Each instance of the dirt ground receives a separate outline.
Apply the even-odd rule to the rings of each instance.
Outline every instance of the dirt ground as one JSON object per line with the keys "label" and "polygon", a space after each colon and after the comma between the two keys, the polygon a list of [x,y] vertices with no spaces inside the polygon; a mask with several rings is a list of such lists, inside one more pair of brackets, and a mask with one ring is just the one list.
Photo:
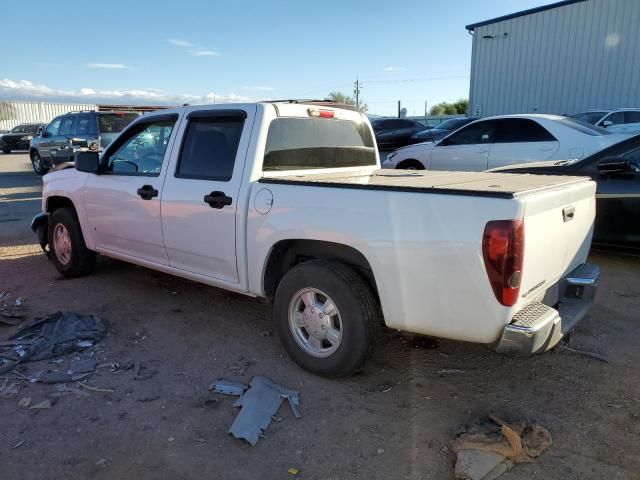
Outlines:
{"label": "dirt ground", "polygon": [[[304,372],[289,360],[271,330],[271,309],[248,298],[108,259],[100,259],[96,272],[85,278],[64,280],[34,244],[27,223],[38,208],[39,179],[29,172],[26,155],[0,155],[0,289],[25,298],[30,318],[65,310],[100,316],[111,324],[108,335],[92,349],[101,363],[140,362],[143,379],[135,380],[132,369],[118,374],[101,367],[85,384],[112,392],[81,389],[87,394],[58,395],[57,386],[16,380],[18,392],[0,399],[0,479],[188,479],[288,479],[291,466],[299,470],[300,479],[453,479],[454,456],[447,446],[461,426],[491,412],[512,418],[533,420],[551,430],[554,445],[533,464],[517,465],[504,479],[640,479],[640,317],[640,257],[594,252],[591,259],[604,271],[597,300],[588,319],[579,325],[570,345],[607,355],[609,363],[561,350],[526,359],[502,357],[485,347],[386,332],[363,373],[344,380],[326,380]],[[218,378],[248,382],[253,375],[265,375],[283,386],[301,391],[301,420],[294,417],[286,404],[255,448],[226,433],[234,417],[233,398],[211,393],[207,387]],[[59,369],[66,365],[44,361],[19,365],[18,372],[25,375]],[[30,409],[18,405],[21,398],[30,396],[32,405],[49,398],[51,409]],[[9,337],[14,328],[0,326],[0,341]]]}

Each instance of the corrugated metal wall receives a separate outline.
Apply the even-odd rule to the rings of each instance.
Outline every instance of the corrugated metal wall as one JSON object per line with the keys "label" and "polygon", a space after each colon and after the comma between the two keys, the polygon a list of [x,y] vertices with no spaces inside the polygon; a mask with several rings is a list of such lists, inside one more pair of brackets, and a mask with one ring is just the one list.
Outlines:
{"label": "corrugated metal wall", "polygon": [[47,123],[57,116],[75,110],[96,110],[98,106],[89,104],[65,104],[38,102],[0,102],[0,130],[8,130],[21,123]]}
{"label": "corrugated metal wall", "polygon": [[640,0],[590,0],[475,28],[471,72],[469,114],[479,113],[483,116],[532,112],[566,114],[597,108],[640,107]]}

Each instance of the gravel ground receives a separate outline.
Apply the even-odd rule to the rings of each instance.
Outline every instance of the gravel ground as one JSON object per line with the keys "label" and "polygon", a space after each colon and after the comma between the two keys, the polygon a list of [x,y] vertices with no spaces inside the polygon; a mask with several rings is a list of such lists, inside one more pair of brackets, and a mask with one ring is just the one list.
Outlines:
{"label": "gravel ground", "polygon": [[[508,418],[533,420],[551,430],[554,445],[533,464],[518,465],[501,479],[640,479],[640,387],[639,362],[640,258],[609,253],[593,253],[591,261],[601,264],[603,276],[597,300],[589,317],[577,327],[571,346],[606,354],[609,363],[561,350],[527,359],[501,357],[483,346],[384,332],[373,358],[362,373],[344,380],[327,380],[305,373],[287,358],[272,331],[270,307],[241,296],[108,259],[100,259],[96,272],[82,279],[64,280],[35,245],[27,223],[38,210],[40,180],[29,171],[26,155],[0,155],[0,289],[25,297],[30,319],[64,309],[99,316],[111,323],[108,335],[91,350],[102,364],[138,362],[142,379],[134,379],[133,369],[115,374],[106,366],[85,381],[89,387],[112,391],[96,391],[72,384],[83,392],[60,395],[56,386],[15,380],[17,392],[0,398],[1,479],[228,478],[295,479],[287,471],[294,466],[300,479],[453,479],[454,456],[448,446],[456,431],[469,422],[492,412]],[[285,387],[300,390],[302,419],[295,419],[286,403],[256,448],[226,434],[234,417],[233,398],[209,393],[208,386],[218,377],[246,382],[254,375],[265,375]],[[45,361],[21,365],[17,372],[28,375],[65,366]],[[18,403],[27,396],[33,404],[50,399],[50,409],[28,409]],[[9,337],[14,328],[0,326],[0,341]]]}

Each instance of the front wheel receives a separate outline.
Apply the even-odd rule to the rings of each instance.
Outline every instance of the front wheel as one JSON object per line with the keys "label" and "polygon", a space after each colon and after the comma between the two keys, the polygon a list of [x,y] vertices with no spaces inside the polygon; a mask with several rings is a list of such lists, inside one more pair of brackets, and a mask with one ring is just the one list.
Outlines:
{"label": "front wheel", "polygon": [[35,150],[31,155],[31,160],[34,172],[40,176],[44,175],[48,172],[48,168],[45,167],[44,163],[40,154]]}
{"label": "front wheel", "polygon": [[424,170],[425,168],[423,164],[417,160],[411,159],[403,161],[402,162],[398,164],[396,168],[398,169],[415,170]]}
{"label": "front wheel", "polygon": [[373,350],[380,324],[378,304],[370,288],[361,276],[343,264],[325,261],[313,260],[298,265],[285,274],[277,289],[274,304],[274,314],[277,332],[285,348],[294,361],[310,372],[330,378],[344,377],[360,370]]}
{"label": "front wheel", "polygon": [[49,247],[51,252],[50,256],[57,270],[66,277],[75,277],[89,273],[95,265],[96,253],[87,249],[82,234],[81,229],[74,211],[69,208],[61,208],[54,211],[51,216],[48,223],[49,227],[48,234]]}

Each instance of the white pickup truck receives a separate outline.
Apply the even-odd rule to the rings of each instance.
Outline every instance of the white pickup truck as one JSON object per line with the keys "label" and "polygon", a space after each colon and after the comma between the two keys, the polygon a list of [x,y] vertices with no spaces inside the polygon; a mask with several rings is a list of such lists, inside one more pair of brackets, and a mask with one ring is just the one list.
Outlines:
{"label": "white pickup truck", "polygon": [[346,376],[362,367],[383,324],[394,329],[464,341],[495,345],[498,351],[526,354],[544,351],[555,345],[587,312],[592,302],[599,276],[598,267],[585,263],[592,235],[595,184],[587,178],[494,173],[381,170],[371,126],[363,114],[325,102],[288,102],[228,105],[189,106],[148,114],[134,121],[101,155],[85,151],[76,155],[74,167],[45,175],[41,212],[31,224],[59,272],[70,277],[90,272],[97,253],[272,302],[277,332],[290,356],[308,371],[331,377]]}

